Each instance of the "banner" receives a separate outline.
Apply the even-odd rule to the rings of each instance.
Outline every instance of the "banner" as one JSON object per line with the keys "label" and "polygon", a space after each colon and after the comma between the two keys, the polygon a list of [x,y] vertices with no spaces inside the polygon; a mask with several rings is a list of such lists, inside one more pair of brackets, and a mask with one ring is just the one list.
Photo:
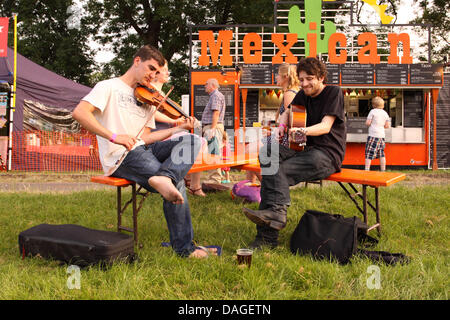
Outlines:
{"label": "banner", "polygon": [[8,34],[8,30],[9,18],[5,17],[0,17],[0,57],[6,57],[7,55],[7,46]]}

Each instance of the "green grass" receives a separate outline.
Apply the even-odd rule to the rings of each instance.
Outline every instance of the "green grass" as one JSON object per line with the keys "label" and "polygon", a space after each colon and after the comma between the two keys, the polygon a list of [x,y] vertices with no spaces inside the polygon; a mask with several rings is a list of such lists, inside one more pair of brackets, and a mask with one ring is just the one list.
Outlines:
{"label": "green grass", "polygon": [[[2,228],[0,241],[0,299],[225,299],[277,299],[449,299],[449,228],[450,186],[405,187],[399,184],[380,191],[382,210],[383,235],[375,250],[405,253],[411,258],[411,264],[392,266],[379,265],[381,273],[381,289],[369,289],[365,283],[370,276],[366,269],[374,263],[364,258],[355,257],[350,264],[342,265],[328,261],[316,261],[307,256],[293,256],[289,250],[289,239],[305,209],[312,209],[349,216],[358,215],[356,209],[337,185],[294,189],[291,193],[293,203],[288,212],[288,225],[280,234],[280,246],[276,249],[255,252],[251,269],[238,268],[235,258],[235,250],[251,242],[255,235],[255,227],[241,212],[242,204],[231,200],[229,193],[210,194],[206,199],[189,197],[196,240],[198,244],[214,244],[223,246],[223,256],[203,260],[178,258],[169,248],[161,248],[160,243],[169,239],[160,196],[154,195],[147,199],[139,217],[140,240],[145,246],[137,250],[140,260],[133,264],[117,263],[105,271],[97,266],[81,270],[81,288],[70,290],[67,286],[67,266],[38,258],[21,259],[17,242],[19,232],[41,223],[60,224],[72,223],[92,228],[114,231],[116,226],[115,205],[115,191],[94,191],[69,194],[0,193],[0,224]],[[371,213],[370,223],[375,219]]]}

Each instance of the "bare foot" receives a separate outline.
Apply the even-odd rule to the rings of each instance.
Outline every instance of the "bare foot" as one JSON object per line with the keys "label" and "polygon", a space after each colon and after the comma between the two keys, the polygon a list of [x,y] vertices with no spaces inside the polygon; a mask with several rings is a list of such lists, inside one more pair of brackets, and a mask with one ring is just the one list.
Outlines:
{"label": "bare foot", "polygon": [[184,204],[184,198],[178,190],[173,184],[171,178],[164,176],[152,176],[148,181],[150,186],[160,193],[164,199],[173,203],[174,204]]}
{"label": "bare foot", "polygon": [[[208,248],[202,247],[204,248],[199,248],[192,252],[189,256],[189,257],[194,258],[207,258],[211,255],[217,255],[217,248]],[[206,249],[207,251],[204,250]]]}

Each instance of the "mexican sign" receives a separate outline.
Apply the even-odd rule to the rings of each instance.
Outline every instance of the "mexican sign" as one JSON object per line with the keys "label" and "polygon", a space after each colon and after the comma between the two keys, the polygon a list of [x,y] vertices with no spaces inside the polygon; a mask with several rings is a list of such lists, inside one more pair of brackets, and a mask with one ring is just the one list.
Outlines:
{"label": "mexican sign", "polygon": [[[411,41],[409,33],[402,31],[395,32],[395,25],[390,24],[393,18],[385,13],[387,5],[377,5],[375,0],[346,1],[320,0],[306,0],[301,2],[283,1],[275,2],[275,22],[271,28],[264,25],[255,27],[259,31],[249,32],[242,31],[250,29],[245,25],[230,27],[224,26],[223,31],[216,27],[204,30],[198,30],[198,38],[195,46],[199,47],[199,55],[196,64],[200,66],[231,66],[237,63],[250,64],[268,63],[264,57],[268,55],[268,51],[272,48],[270,64],[289,63],[293,64],[298,62],[298,57],[307,56],[327,55],[327,62],[331,64],[344,64],[350,61],[362,64],[379,64],[382,60],[383,55],[378,52],[383,51],[385,56],[384,61],[390,64],[413,64],[410,45]],[[355,11],[354,7],[355,3],[363,4],[371,7],[374,13],[378,14],[380,24],[377,32],[363,31],[364,25],[353,23]],[[350,20],[342,22],[337,19],[345,19],[345,15],[350,16]]]}

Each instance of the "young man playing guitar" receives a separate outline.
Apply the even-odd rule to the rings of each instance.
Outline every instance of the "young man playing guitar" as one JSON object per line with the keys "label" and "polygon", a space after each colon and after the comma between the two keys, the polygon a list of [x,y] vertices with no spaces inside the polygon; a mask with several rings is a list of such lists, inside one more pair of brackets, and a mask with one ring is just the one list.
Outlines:
{"label": "young man playing guitar", "polygon": [[[185,135],[179,139],[165,139],[184,129],[189,130],[193,128],[195,119],[191,117],[177,127],[156,131],[152,131],[155,127],[155,107],[138,103],[134,92],[138,84],[148,86],[165,63],[163,55],[154,47],[147,45],[138,50],[134,56],[132,64],[125,74],[120,77],[99,82],[87,96],[83,98],[73,112],[73,116],[84,128],[97,135],[101,163],[106,174],[134,181],[149,191],[158,191],[164,199],[163,209],[169,231],[171,246],[179,256],[206,257],[209,253],[195,246],[193,242],[193,230],[191,222],[191,216],[185,190],[184,177],[192,166],[200,149],[201,143],[200,139],[194,135]],[[184,154],[180,160],[180,152]]]}
{"label": "young man playing guitar", "polygon": [[[294,98],[291,105],[306,108],[306,126],[302,128],[289,128],[288,111],[280,118],[279,137],[284,136],[285,130],[289,130],[290,137],[300,134],[306,136],[306,145],[303,151],[297,151],[286,147],[280,144],[275,148],[271,145],[263,146],[260,151],[260,157],[262,179],[261,184],[261,202],[258,210],[242,209],[247,217],[258,226],[256,238],[249,246],[253,248],[259,248],[265,245],[275,248],[278,244],[278,232],[286,226],[287,216],[287,209],[291,204],[289,187],[305,181],[310,181],[323,179],[340,170],[345,151],[346,132],[344,114],[344,103],[341,89],[337,86],[329,86],[325,85],[327,71],[324,63],[316,58],[304,58],[297,64],[297,72],[302,90]],[[278,163],[278,170],[273,170],[273,163],[268,163],[261,158],[265,154],[271,161]],[[278,154],[270,154],[278,151]]]}

